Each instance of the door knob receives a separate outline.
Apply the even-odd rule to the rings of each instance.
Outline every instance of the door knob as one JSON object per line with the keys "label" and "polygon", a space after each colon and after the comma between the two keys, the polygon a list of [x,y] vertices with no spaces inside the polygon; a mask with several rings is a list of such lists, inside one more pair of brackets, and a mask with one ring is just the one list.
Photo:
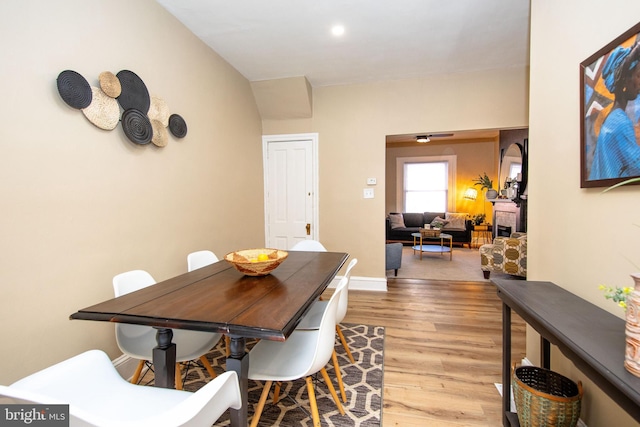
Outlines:
{"label": "door knob", "polygon": [[307,235],[310,235],[310,228],[311,226],[308,222],[306,225],[306,231]]}

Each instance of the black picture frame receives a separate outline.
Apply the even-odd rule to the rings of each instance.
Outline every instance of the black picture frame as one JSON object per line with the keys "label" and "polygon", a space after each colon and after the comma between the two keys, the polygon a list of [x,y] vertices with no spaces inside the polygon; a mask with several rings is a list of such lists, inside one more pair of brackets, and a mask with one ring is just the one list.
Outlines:
{"label": "black picture frame", "polygon": [[[611,176],[598,173],[602,170],[598,167],[592,172],[594,157],[598,156],[601,159],[611,152],[601,148],[596,154],[596,148],[602,127],[606,127],[605,120],[613,109],[615,95],[610,92],[604,82],[603,71],[608,60],[613,52],[619,53],[620,49],[629,48],[640,42],[640,22],[635,25],[585,60],[580,63],[580,144],[581,188],[598,187],[607,187],[632,178],[640,177],[640,172],[634,172],[630,175],[626,172],[612,174],[618,176]],[[640,142],[640,96],[627,103],[626,112],[636,129],[635,133],[637,142]],[[618,129],[610,129],[609,134],[617,135]],[[629,135],[628,132],[620,132],[618,136]],[[640,164],[640,155],[637,160]]]}

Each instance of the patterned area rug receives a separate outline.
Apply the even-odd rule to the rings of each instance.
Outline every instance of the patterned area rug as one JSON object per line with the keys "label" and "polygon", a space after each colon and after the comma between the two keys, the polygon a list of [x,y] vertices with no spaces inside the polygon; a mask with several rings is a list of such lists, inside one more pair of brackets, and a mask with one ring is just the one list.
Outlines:
{"label": "patterned area rug", "polygon": [[[322,425],[340,427],[379,427],[381,422],[382,384],[383,375],[384,327],[364,325],[340,324],[356,363],[351,364],[339,340],[336,340],[336,350],[343,377],[348,402],[343,405],[346,415],[340,415],[321,375],[317,375],[315,382],[316,386],[315,391]],[[312,421],[305,380],[299,380],[282,385],[279,403],[272,405],[273,387],[260,419],[259,426],[312,426]],[[184,390],[195,391],[211,379],[205,369],[198,364],[192,364],[188,371],[184,386]],[[224,340],[221,340],[215,348],[207,355],[217,373],[223,372],[225,364]],[[253,414],[263,388],[263,383],[249,380],[249,422]],[[332,380],[337,393],[340,394],[332,363],[327,364],[327,373]],[[218,421],[215,426],[229,426],[228,411]],[[254,344],[248,343],[248,349]]]}

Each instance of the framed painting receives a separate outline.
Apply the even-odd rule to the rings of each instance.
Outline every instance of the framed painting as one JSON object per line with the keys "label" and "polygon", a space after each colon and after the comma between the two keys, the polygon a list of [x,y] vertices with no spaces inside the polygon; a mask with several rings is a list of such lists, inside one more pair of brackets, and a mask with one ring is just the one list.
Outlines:
{"label": "framed painting", "polygon": [[640,95],[640,22],[579,64],[580,66],[580,105],[581,111],[580,134],[581,164],[581,187],[607,187],[634,178],[640,177]]}

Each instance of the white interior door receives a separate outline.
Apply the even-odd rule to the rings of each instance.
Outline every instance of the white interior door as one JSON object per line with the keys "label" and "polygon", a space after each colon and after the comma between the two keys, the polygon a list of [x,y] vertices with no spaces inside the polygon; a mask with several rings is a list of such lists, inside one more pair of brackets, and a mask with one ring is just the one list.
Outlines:
{"label": "white interior door", "polygon": [[265,239],[267,247],[271,247],[286,250],[299,241],[307,239],[318,239],[317,188],[317,134],[299,134],[295,135],[276,135],[263,137],[263,147],[265,171]]}

